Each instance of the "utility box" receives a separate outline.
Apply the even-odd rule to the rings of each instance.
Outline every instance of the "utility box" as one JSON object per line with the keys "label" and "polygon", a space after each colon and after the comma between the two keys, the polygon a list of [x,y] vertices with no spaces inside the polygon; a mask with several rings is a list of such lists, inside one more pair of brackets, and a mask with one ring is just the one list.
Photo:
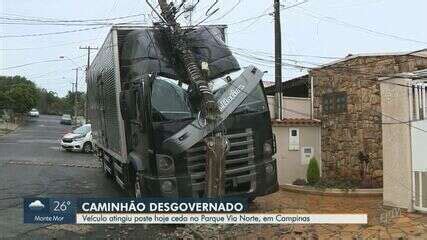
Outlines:
{"label": "utility box", "polygon": [[301,164],[306,165],[308,165],[310,161],[314,156],[314,148],[312,147],[303,147],[301,153]]}

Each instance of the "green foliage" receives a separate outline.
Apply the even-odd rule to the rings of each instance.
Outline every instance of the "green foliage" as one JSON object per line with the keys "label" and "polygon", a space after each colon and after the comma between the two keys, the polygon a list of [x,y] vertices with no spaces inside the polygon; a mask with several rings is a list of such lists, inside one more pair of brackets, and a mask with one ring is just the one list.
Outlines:
{"label": "green foliage", "polygon": [[307,182],[311,185],[315,185],[320,179],[320,173],[319,166],[316,159],[314,158],[312,158],[309,163],[307,171]]}
{"label": "green foliage", "polygon": [[38,96],[38,91],[34,83],[28,80],[24,77],[17,76],[11,77],[0,76],[0,108],[5,108],[10,109],[18,113],[24,113],[28,112],[31,108],[35,107],[37,102]]}
{"label": "green foliage", "polygon": [[359,186],[359,182],[357,180],[345,179],[320,179],[320,181],[315,184],[315,187],[320,189],[331,188],[347,190],[351,190],[356,188]]}
{"label": "green foliage", "polygon": [[[48,91],[45,89],[38,89],[34,83],[24,77],[18,76],[0,76],[0,109],[9,109],[17,113],[25,114],[32,108],[37,108],[41,114],[45,114],[60,115],[64,113],[74,113],[74,96],[77,95],[73,92],[68,92],[67,96],[63,98],[59,97],[56,92]],[[84,115],[84,107],[86,98],[84,93],[78,91],[77,96],[77,107],[79,115]]]}
{"label": "green foliage", "polygon": [[53,115],[60,115],[65,112],[65,106],[64,99],[57,96],[57,93],[52,91],[48,91],[45,89],[41,89],[40,92],[37,107],[40,113],[44,114]]}

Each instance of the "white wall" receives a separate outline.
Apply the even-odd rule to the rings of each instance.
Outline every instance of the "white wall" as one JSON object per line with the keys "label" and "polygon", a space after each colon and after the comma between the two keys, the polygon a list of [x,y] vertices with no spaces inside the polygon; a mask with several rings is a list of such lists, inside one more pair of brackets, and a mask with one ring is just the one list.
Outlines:
{"label": "white wall", "polygon": [[[301,155],[304,147],[313,147],[314,155],[318,162],[321,168],[321,164],[320,127],[318,126],[281,126],[278,124],[273,124],[273,132],[276,136],[277,152],[275,156],[277,160],[278,177],[279,185],[292,184],[297,179],[306,179],[306,174],[308,163],[303,163]],[[299,129],[299,142],[300,148],[296,151],[289,150],[289,131],[294,128]]]}
{"label": "white wall", "polygon": [[400,85],[410,85],[411,79],[396,78],[383,81],[380,86],[381,93],[382,121],[384,124],[382,125],[383,167],[383,199],[384,205],[402,208],[409,208],[411,205],[412,186],[411,181],[411,136],[410,138],[411,131],[408,124],[401,124],[397,119],[403,122],[409,122],[411,114],[409,96],[409,89]]}
{"label": "white wall", "polygon": [[[287,97],[283,97],[282,105],[283,111],[283,118],[288,119],[296,118],[297,119],[310,119],[311,117],[311,102],[310,98],[303,98]],[[275,106],[274,96],[267,96],[270,112],[272,120],[273,118],[274,120]]]}
{"label": "white wall", "polygon": [[420,121],[414,122],[412,124],[412,149],[413,169],[414,171],[427,172],[427,132],[421,130],[427,130],[427,120],[422,120],[424,121]]}

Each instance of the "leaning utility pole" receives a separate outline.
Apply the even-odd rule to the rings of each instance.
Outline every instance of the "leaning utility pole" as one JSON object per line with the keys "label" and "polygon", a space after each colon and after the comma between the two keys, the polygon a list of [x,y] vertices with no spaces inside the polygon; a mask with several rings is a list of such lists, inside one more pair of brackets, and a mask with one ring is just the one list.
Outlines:
{"label": "leaning utility pole", "polygon": [[[208,78],[209,68],[208,64],[203,62],[200,67],[191,49],[187,44],[187,35],[176,20],[176,9],[172,3],[168,4],[166,0],[158,0],[161,11],[161,15],[162,19],[165,23],[166,32],[171,44],[175,49],[177,57],[182,61],[185,70],[187,81],[194,84],[201,97],[201,114],[200,118],[208,124],[217,122],[220,116],[220,111],[213,94],[208,84]],[[207,146],[206,175],[205,193],[206,197],[220,197],[224,195],[225,185],[224,181],[225,175],[225,158],[228,146],[228,142],[226,138],[221,132],[212,136],[205,138],[205,142]]]}
{"label": "leaning utility pole", "polygon": [[78,112],[77,106],[78,98],[77,100],[78,88],[78,74],[79,68],[74,68],[76,69],[72,69],[76,71],[75,87],[74,102],[74,117],[77,124],[77,110]]}
{"label": "leaning utility pole", "polygon": [[275,112],[275,119],[280,120],[283,118],[282,113],[282,108],[283,110],[282,103],[282,48],[281,29],[280,4],[280,0],[274,0],[274,17],[275,23],[274,27],[275,35]]}

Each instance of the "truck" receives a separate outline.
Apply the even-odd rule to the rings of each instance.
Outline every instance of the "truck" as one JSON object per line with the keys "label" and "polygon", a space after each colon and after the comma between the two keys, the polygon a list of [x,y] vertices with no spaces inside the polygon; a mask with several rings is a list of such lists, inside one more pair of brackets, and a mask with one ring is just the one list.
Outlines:
{"label": "truck", "polygon": [[182,66],[170,53],[170,47],[166,44],[162,30],[154,26],[124,26],[116,25],[111,28],[105,41],[87,70],[87,97],[88,115],[92,128],[93,145],[97,157],[102,164],[102,171],[133,197],[205,197],[207,145],[202,139],[220,132],[226,136],[228,147],[225,158],[224,196],[236,196],[251,199],[278,191],[276,160],[273,156],[276,151],[275,139],[272,130],[270,115],[262,81],[264,72],[254,66],[241,67],[225,43],[227,26],[221,25],[200,26],[187,29],[191,42],[192,50],[197,59],[209,67],[208,78],[210,87],[214,93],[220,112],[220,119],[212,123],[202,118],[200,112],[200,96],[190,82],[182,78]]}

